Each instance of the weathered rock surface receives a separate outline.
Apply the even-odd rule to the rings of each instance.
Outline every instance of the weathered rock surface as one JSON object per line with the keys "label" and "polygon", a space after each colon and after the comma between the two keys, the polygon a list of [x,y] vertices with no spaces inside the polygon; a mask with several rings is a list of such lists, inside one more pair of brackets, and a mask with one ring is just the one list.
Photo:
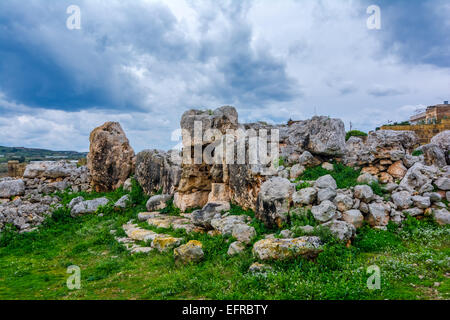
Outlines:
{"label": "weathered rock surface", "polygon": [[27,166],[24,173],[24,178],[32,179],[37,178],[41,178],[52,179],[70,177],[77,168],[76,163],[65,161],[43,161],[41,162],[32,162],[29,164]]}
{"label": "weathered rock surface", "polygon": [[387,226],[387,225],[389,221],[389,217],[391,208],[387,205],[382,203],[374,203],[376,202],[369,204],[369,213],[367,217],[367,220],[369,224],[373,227],[382,227]]}
{"label": "weathered rock surface", "polygon": [[369,165],[375,162],[376,159],[389,159],[393,161],[397,161],[401,160],[406,156],[407,152],[411,152],[418,143],[418,136],[412,131],[402,131],[380,130],[375,132],[369,133],[368,137],[364,139],[357,137],[351,137],[346,144],[346,153],[344,159],[344,163],[348,165],[355,166]]}
{"label": "weathered rock surface", "polygon": [[322,227],[324,227],[330,230],[331,234],[338,239],[342,241],[347,241],[354,237],[356,233],[356,229],[354,225],[345,221],[330,221],[330,222],[323,224]]}
{"label": "weathered rock surface", "polygon": [[267,239],[261,240],[255,243],[253,249],[253,253],[257,259],[264,261],[267,260],[284,260],[302,256],[309,258],[314,258],[322,251],[320,239],[317,237],[302,237],[294,239]]}
{"label": "weathered rock surface", "polygon": [[0,231],[5,225],[9,224],[14,226],[21,232],[28,232],[33,230],[44,221],[47,217],[51,216],[53,209],[51,208],[59,203],[60,199],[56,197],[44,196],[38,195],[40,196],[35,196],[26,200],[18,199],[13,201],[9,201],[4,203],[0,203]]}
{"label": "weathered rock surface", "polygon": [[372,183],[376,183],[379,181],[377,177],[372,175],[373,174],[367,173],[363,173],[358,177],[357,182],[361,184],[366,184],[371,185]]}
{"label": "weathered rock surface", "polygon": [[316,180],[314,187],[321,189],[326,189],[328,188],[333,189],[337,189],[337,184],[334,178],[330,175],[325,175]]}
{"label": "weathered rock surface", "polygon": [[294,204],[307,205],[313,204],[315,202],[317,195],[317,190],[314,188],[304,188],[293,194],[293,200]]}
{"label": "weathered rock surface", "polygon": [[336,156],[343,155],[345,151],[345,127],[343,122],[339,119],[331,119],[327,117],[314,117],[306,123],[309,130],[309,137],[308,150],[314,154],[330,156]]}
{"label": "weathered rock surface", "polygon": [[125,195],[119,199],[114,205],[115,208],[121,209],[125,209],[130,200],[130,196],[129,195]]}
{"label": "weathered rock surface", "polygon": [[145,150],[137,154],[136,159],[135,177],[138,182],[146,193],[150,195],[151,194],[161,191],[165,194],[173,194],[181,179],[181,166],[173,162],[172,159],[171,154],[158,150]]}
{"label": "weathered rock surface", "polygon": [[441,225],[446,225],[450,224],[450,214],[447,209],[442,209],[440,210],[436,210],[434,213],[434,217],[437,223],[438,223]]}
{"label": "weathered rock surface", "polygon": [[91,186],[98,192],[107,192],[118,188],[124,184],[134,170],[134,152],[130,145],[128,140],[120,124],[116,122],[108,122],[103,125],[93,130],[90,136],[90,150],[87,158],[87,162],[91,177]]}
{"label": "weathered rock surface", "polygon": [[155,211],[160,210],[166,208],[167,204],[166,203],[173,198],[171,197],[173,196],[165,194],[167,195],[162,194],[164,195],[156,195],[152,197],[147,201],[146,206],[147,210],[150,211]]}
{"label": "weathered rock surface", "polygon": [[438,171],[436,167],[432,166],[427,166],[419,162],[413,165],[408,171],[402,181],[401,181],[399,186],[412,192],[416,190],[420,190],[423,186],[427,185],[431,185],[433,178],[437,176]]}
{"label": "weathered rock surface", "polygon": [[256,232],[254,228],[245,224],[236,224],[233,228],[232,232],[232,236],[240,242],[242,243],[249,244],[251,243],[252,239],[256,236]]}
{"label": "weathered rock surface", "polygon": [[337,194],[336,190],[331,188],[327,188],[325,189],[319,189],[317,197],[318,197],[318,201],[321,202],[328,200],[333,201]]}
{"label": "weathered rock surface", "polygon": [[0,198],[9,198],[17,196],[20,196],[25,194],[25,184],[23,180],[21,179],[14,180],[6,179],[1,179],[0,182]]}
{"label": "weathered rock surface", "polygon": [[446,177],[444,177],[437,179],[435,182],[435,184],[439,190],[448,191],[450,190],[450,178]]}
{"label": "weathered rock surface", "polygon": [[364,217],[362,213],[358,210],[354,209],[355,210],[351,210],[344,212],[343,216],[343,220],[351,224],[356,228],[361,228],[364,222]]}
{"label": "weathered rock surface", "polygon": [[450,130],[446,130],[446,131],[440,133],[431,139],[431,143],[439,146],[443,151],[446,157],[446,160],[447,164],[450,164],[450,153],[449,155],[450,147]]}
{"label": "weathered rock surface", "polygon": [[339,211],[344,212],[349,210],[353,208],[354,202],[353,198],[351,196],[344,194],[338,194],[334,200],[334,203]]}
{"label": "weathered rock surface", "polygon": [[261,186],[261,190],[258,196],[257,208],[256,213],[257,218],[264,222],[268,226],[280,226],[287,221],[288,214],[293,193],[294,193],[295,189],[294,185],[288,180],[283,178],[275,177],[267,181]]}
{"label": "weathered rock surface", "polygon": [[72,209],[71,210],[71,215],[74,217],[81,215],[94,213],[102,206],[106,206],[109,202],[110,201],[106,198],[98,198],[93,200],[81,201],[74,205]]}
{"label": "weathered rock surface", "polygon": [[405,191],[401,191],[393,194],[392,195],[393,202],[397,205],[398,208],[403,209],[409,209],[413,203],[412,198],[411,200],[411,195],[409,192]]}
{"label": "weathered rock surface", "polygon": [[231,243],[227,252],[228,255],[231,256],[238,255],[245,251],[246,247],[244,243],[238,241],[234,241],[236,242]]}
{"label": "weathered rock surface", "polygon": [[243,216],[239,216],[229,215],[231,216],[220,217],[214,218],[211,222],[211,226],[221,234],[221,235],[226,236],[232,236],[233,230],[236,225],[245,224],[248,222],[247,217]]}
{"label": "weathered rock surface", "polygon": [[220,218],[221,216],[222,208],[222,204],[219,204],[212,203],[208,204],[200,210],[197,210],[192,213],[192,215],[191,219],[193,224],[195,225],[206,229],[209,230],[213,228],[211,224],[212,220],[215,218]]}
{"label": "weathered rock surface", "polygon": [[420,147],[420,150],[424,151],[423,152],[424,160],[425,164],[430,166],[433,165],[440,168],[444,167],[447,163],[446,159],[446,155],[444,151],[438,145],[434,144],[428,144],[426,145]]}
{"label": "weathered rock surface", "polygon": [[297,164],[293,166],[290,171],[290,178],[292,179],[296,179],[304,173],[306,169],[305,167],[299,164]]}
{"label": "weathered rock surface", "polygon": [[354,194],[355,198],[359,199],[367,203],[371,201],[373,199],[374,195],[373,191],[371,187],[366,185],[357,185],[354,190]]}
{"label": "weathered rock surface", "polygon": [[320,222],[323,223],[327,222],[338,217],[339,217],[339,215],[337,211],[337,207],[330,201],[325,201],[320,204],[320,205],[312,207],[311,211],[315,219]]}
{"label": "weathered rock surface", "polygon": [[403,165],[403,161],[397,161],[389,167],[387,172],[394,178],[397,179],[403,179],[407,172],[407,168]]}
{"label": "weathered rock surface", "polygon": [[204,257],[203,246],[201,242],[195,240],[191,240],[186,244],[179,247],[174,250],[174,257],[176,262],[184,264],[193,263],[197,263],[201,261]]}

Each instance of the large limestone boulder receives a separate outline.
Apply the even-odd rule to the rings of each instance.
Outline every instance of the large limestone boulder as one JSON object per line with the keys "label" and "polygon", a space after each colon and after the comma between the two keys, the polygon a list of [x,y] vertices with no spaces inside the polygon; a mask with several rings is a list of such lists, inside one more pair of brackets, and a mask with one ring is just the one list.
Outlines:
{"label": "large limestone boulder", "polygon": [[439,190],[448,191],[450,190],[450,178],[446,177],[441,177],[435,181],[435,184]]}
{"label": "large limestone boulder", "polygon": [[407,168],[403,165],[403,161],[397,161],[389,167],[387,172],[394,178],[397,179],[403,179],[407,172]]}
{"label": "large limestone boulder", "polygon": [[2,179],[4,180],[0,180],[0,198],[9,198],[17,196],[21,196],[24,195],[25,191],[25,184],[23,180],[22,179],[12,180],[6,179]]}
{"label": "large limestone boulder", "polygon": [[301,256],[309,258],[314,258],[322,251],[320,239],[317,237],[299,237],[301,238],[289,239],[267,239],[261,240],[255,243],[253,249],[253,253],[256,258],[263,261],[270,260],[285,260],[295,258]]}
{"label": "large limestone boulder", "polygon": [[443,149],[441,149],[438,145],[434,144],[428,144],[421,147],[420,150],[422,150],[424,158],[425,164],[430,166],[433,165],[439,168],[443,168],[447,165],[446,156],[446,155]]}
{"label": "large limestone boulder", "polygon": [[232,236],[240,242],[246,244],[250,244],[252,240],[256,235],[256,231],[255,231],[254,227],[249,226],[246,224],[236,224],[233,228],[232,232]]}
{"label": "large limestone boulder", "polygon": [[188,264],[191,263],[197,263],[201,261],[204,257],[203,246],[201,242],[195,240],[191,240],[186,244],[179,247],[174,250],[174,256],[176,263]]}
{"label": "large limestone boulder", "polygon": [[343,215],[343,220],[347,222],[348,223],[352,224],[355,228],[359,228],[363,226],[364,221],[364,217],[362,213],[358,210],[354,209],[355,210],[350,210],[345,212]]}
{"label": "large limestone boulder", "polygon": [[174,205],[178,208],[183,212],[189,209],[198,208],[205,206],[208,202],[209,191],[196,191],[189,193],[175,193],[174,198]]}
{"label": "large limestone boulder", "polygon": [[339,213],[337,211],[337,207],[330,201],[326,200],[319,205],[317,206],[313,206],[311,210],[312,213],[315,219],[321,223],[324,223],[337,218],[339,217]]}
{"label": "large limestone boulder", "polygon": [[222,235],[226,237],[228,236],[232,236],[234,228],[238,225],[244,224],[249,221],[247,221],[247,217],[242,215],[238,216],[230,215],[231,216],[222,217],[218,217],[211,220],[211,226]]}
{"label": "large limestone boulder", "polygon": [[[185,112],[182,117],[180,124],[182,129],[185,130],[185,133],[190,135],[193,140],[194,136],[194,130],[195,122],[201,123],[203,132],[209,129],[216,129],[220,130],[224,135],[228,129],[237,129],[238,123],[238,114],[235,108],[230,106],[224,106],[213,111],[191,110]],[[208,143],[211,141],[204,141],[204,143]]]}
{"label": "large limestone boulder", "polygon": [[71,210],[71,214],[74,218],[75,217],[86,214],[90,214],[94,213],[102,206],[106,206],[109,202],[110,201],[106,198],[96,198],[98,199],[84,201],[83,198],[79,197],[75,199],[80,200],[74,203],[70,202],[69,207],[73,206],[72,207]]}
{"label": "large limestone boulder", "polygon": [[320,156],[337,156],[342,155],[345,151],[345,130],[343,122],[338,119],[333,119],[326,117],[315,117],[309,120],[291,122],[288,126],[277,126],[280,132],[280,146],[281,155],[285,157],[292,164],[298,163],[306,167],[319,165],[320,161],[313,156],[306,162],[301,157],[306,150],[309,154]]}
{"label": "large limestone boulder", "polygon": [[438,169],[433,166],[427,166],[419,162],[417,162],[410,168],[401,182],[399,186],[412,192],[416,190],[416,191],[421,189],[427,185],[431,185],[438,173]]}
{"label": "large limestone boulder", "polygon": [[383,227],[387,226],[389,222],[389,218],[391,209],[389,205],[383,203],[379,203],[375,202],[369,205],[369,213],[367,217],[367,220],[370,226],[375,227]]}
{"label": "large limestone boulder", "polygon": [[173,162],[172,159],[171,154],[158,150],[145,150],[137,154],[136,159],[135,177],[138,182],[146,193],[150,195],[161,190],[164,194],[173,194],[181,179],[181,166]]}
{"label": "large limestone boulder", "polygon": [[27,165],[23,177],[30,179],[38,178],[53,179],[71,177],[77,169],[76,163],[71,162],[62,160],[64,161],[46,161],[32,162]]}
{"label": "large limestone boulder", "polygon": [[348,165],[357,166],[368,165],[372,163],[377,159],[388,159],[393,161],[397,161],[401,160],[417,146],[419,142],[417,135],[412,131],[379,130],[379,131],[369,133],[368,138],[351,137],[346,144],[346,153],[344,157],[344,163]]}
{"label": "large limestone boulder", "polygon": [[392,195],[392,199],[396,206],[400,209],[408,209],[412,206],[413,202],[411,195],[408,191],[399,191],[401,192],[393,193]]}
{"label": "large limestone boulder", "polygon": [[266,177],[261,175],[259,171],[255,170],[251,165],[240,165],[237,164],[228,166],[229,172],[229,181],[230,197],[233,202],[246,209],[256,210],[257,199],[263,182],[265,181]]}
{"label": "large limestone boulder", "polygon": [[293,194],[293,200],[294,204],[306,205],[310,205],[314,203],[317,197],[317,193],[318,193],[316,189],[311,187],[309,188],[305,188],[298,191]]}
{"label": "large limestone boulder", "polygon": [[439,210],[436,210],[434,213],[434,217],[437,223],[441,225],[446,225],[450,224],[450,214],[447,209],[443,209]]}
{"label": "large limestone boulder", "polygon": [[431,139],[431,143],[437,145],[444,151],[446,158],[447,164],[450,164],[450,153],[449,155],[450,147],[450,130],[446,130],[446,131],[440,133]]}
{"label": "large limestone boulder", "polygon": [[317,188],[322,189],[337,189],[337,184],[334,178],[330,175],[325,175],[316,180],[315,184],[313,185]]}
{"label": "large limestone boulder", "polygon": [[[183,156],[182,171],[180,181],[176,190],[175,202],[178,207],[191,208],[203,206],[205,197],[207,201],[212,189],[212,184],[217,184],[228,183],[229,180],[228,169],[222,158],[218,163],[210,163],[220,159],[206,159],[204,155],[210,155],[212,158],[212,148],[210,153],[205,149],[216,146],[221,140],[215,135],[218,133],[223,136],[227,134],[227,130],[236,130],[238,127],[238,116],[237,111],[232,107],[226,106],[212,111],[189,110],[183,114],[180,124],[182,130],[183,142]],[[195,137],[197,131],[202,136]],[[207,129],[212,135],[206,134]],[[195,192],[195,197],[189,196]],[[203,156],[198,160],[197,155]],[[185,157],[190,154],[194,157]]]}
{"label": "large limestone boulder", "polygon": [[151,212],[159,210],[166,208],[167,204],[166,203],[173,198],[172,197],[172,196],[165,194],[161,194],[163,195],[156,195],[150,198],[149,199],[146,204],[146,207],[149,212]]}
{"label": "large limestone boulder", "polygon": [[107,192],[118,188],[126,181],[134,169],[134,152],[130,145],[128,140],[120,124],[116,122],[108,122],[93,130],[90,135],[90,150],[87,158],[87,162],[91,177],[91,186],[98,192]]}
{"label": "large limestone boulder", "polygon": [[211,221],[218,215],[220,217],[222,210],[223,205],[219,204],[209,203],[211,204],[208,204],[200,210],[197,210],[192,213],[191,218],[192,223],[196,226],[198,226],[207,229],[207,230],[212,229]]}
{"label": "large limestone boulder", "polygon": [[257,218],[264,222],[267,226],[271,227],[276,226],[281,227],[287,220],[289,210],[295,188],[293,184],[289,180],[278,177],[273,177],[261,186],[261,190],[258,196],[256,215]]}
{"label": "large limestone boulder", "polygon": [[329,222],[324,224],[321,226],[329,230],[333,236],[342,241],[347,241],[351,239],[355,236],[356,232],[356,229],[354,225],[345,221],[331,221]]}
{"label": "large limestone boulder", "polygon": [[346,135],[344,123],[339,119],[332,119],[328,117],[314,117],[309,121],[307,125],[309,129],[309,137],[308,150],[313,154],[329,156],[338,156],[344,154],[345,150],[345,135]]}

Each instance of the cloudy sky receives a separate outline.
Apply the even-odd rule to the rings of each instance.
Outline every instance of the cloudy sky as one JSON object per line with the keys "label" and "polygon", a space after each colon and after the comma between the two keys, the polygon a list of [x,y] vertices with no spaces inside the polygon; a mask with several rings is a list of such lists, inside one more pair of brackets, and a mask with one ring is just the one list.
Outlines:
{"label": "cloudy sky", "polygon": [[[281,123],[291,119],[308,119],[316,114],[341,118],[348,128],[351,121],[354,128],[368,131],[388,121],[406,120],[416,109],[450,100],[450,0],[297,0],[238,0],[234,1],[202,0],[122,0],[0,0],[0,145],[88,151],[90,130],[106,121],[120,121],[136,151],[151,148],[169,149],[177,143],[171,142],[171,132],[178,127],[182,113],[190,108],[211,109],[224,105],[234,105],[238,110],[241,122],[260,121]],[[70,30],[66,27],[67,7],[77,5],[81,10],[81,30]],[[374,4],[381,8],[381,30],[368,30],[366,22],[369,17],[367,8]]]}

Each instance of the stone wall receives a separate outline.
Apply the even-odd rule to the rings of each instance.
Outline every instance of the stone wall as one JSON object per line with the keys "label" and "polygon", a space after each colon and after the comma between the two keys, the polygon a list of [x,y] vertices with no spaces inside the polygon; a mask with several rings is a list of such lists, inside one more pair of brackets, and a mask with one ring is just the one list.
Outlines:
{"label": "stone wall", "polygon": [[438,134],[442,132],[450,129],[450,119],[442,119],[439,124],[427,124],[419,125],[399,126],[401,125],[395,126],[385,126],[381,127],[381,130],[408,131],[414,131],[419,138],[419,143],[422,145],[430,143],[431,139]]}
{"label": "stone wall", "polygon": [[8,176],[11,177],[22,177],[26,167],[26,163],[18,163],[20,162],[16,160],[14,161],[8,161]]}

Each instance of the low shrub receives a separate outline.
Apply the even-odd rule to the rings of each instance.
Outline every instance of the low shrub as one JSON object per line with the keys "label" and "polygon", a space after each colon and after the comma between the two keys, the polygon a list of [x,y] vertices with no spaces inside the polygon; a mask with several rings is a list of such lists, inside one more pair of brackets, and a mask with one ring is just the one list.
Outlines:
{"label": "low shrub", "polygon": [[425,153],[421,150],[416,150],[412,152],[412,156],[420,156],[424,154]]}
{"label": "low shrub", "polygon": [[367,133],[357,130],[353,130],[346,133],[346,140],[347,142],[350,138],[351,137],[364,137],[368,136]]}

